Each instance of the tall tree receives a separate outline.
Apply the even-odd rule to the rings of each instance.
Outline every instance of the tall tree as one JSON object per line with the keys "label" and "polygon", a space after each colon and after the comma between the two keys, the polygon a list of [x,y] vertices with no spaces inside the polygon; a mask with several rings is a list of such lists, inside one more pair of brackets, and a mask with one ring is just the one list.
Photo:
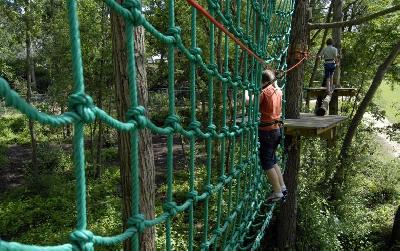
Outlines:
{"label": "tall tree", "polygon": [[[280,250],[290,249],[294,249],[296,237],[297,199],[297,192],[298,176],[300,164],[300,152],[301,140],[299,136],[286,135],[285,140],[285,148],[288,157],[287,162],[287,168],[285,171],[285,182],[289,191],[287,201],[283,204],[279,214],[278,223],[278,246]],[[295,6],[295,11],[292,21],[289,52],[287,62],[289,66],[293,65],[299,61],[295,51],[307,49],[308,35],[308,28],[307,24],[308,18],[308,0],[297,0]],[[286,96],[291,98],[287,99],[286,110],[286,117],[297,119],[300,117],[301,102],[301,96],[304,78],[304,63],[287,74]]]}
{"label": "tall tree", "polygon": [[[125,34],[125,26],[124,19],[114,12],[111,13],[112,33],[112,44],[114,68],[114,76],[116,92],[116,102],[118,118],[124,121],[126,120],[125,114],[130,106],[128,77],[127,72],[127,53],[125,43],[126,39]],[[139,130],[139,153],[140,175],[141,191],[140,211],[144,214],[145,218],[150,219],[154,218],[154,201],[155,197],[154,184],[155,176],[154,157],[150,132],[146,129]],[[131,215],[131,184],[130,153],[131,147],[129,133],[118,132],[118,150],[120,161],[120,172],[123,201],[123,216],[124,228],[127,228],[127,223],[128,219]],[[147,78],[145,64],[145,55],[144,32],[143,27],[137,27],[134,32],[135,58],[137,77],[136,81],[138,89],[139,99],[140,104],[146,108],[148,99],[147,90]],[[155,250],[155,228],[148,228],[141,236],[141,250]],[[124,242],[124,250],[131,250],[130,241]],[[117,3],[122,3],[122,0],[118,0]]]}
{"label": "tall tree", "polygon": [[[26,99],[28,103],[31,101],[32,91],[32,87],[36,86],[35,72],[34,63],[32,53],[32,38],[31,34],[33,26],[34,18],[31,12],[30,0],[25,0],[24,12],[23,17],[25,25],[25,34],[26,56],[26,68],[27,90]],[[28,124],[30,135],[31,140],[32,156],[32,169],[34,176],[37,176],[39,172],[37,162],[37,144],[35,132],[34,127],[34,122],[32,119],[28,119]]]}

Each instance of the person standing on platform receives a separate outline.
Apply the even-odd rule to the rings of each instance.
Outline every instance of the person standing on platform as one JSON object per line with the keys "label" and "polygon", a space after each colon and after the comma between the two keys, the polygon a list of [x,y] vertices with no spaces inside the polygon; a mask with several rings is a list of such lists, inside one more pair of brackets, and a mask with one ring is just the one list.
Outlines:
{"label": "person standing on platform", "polygon": [[329,96],[334,91],[333,78],[334,73],[336,66],[339,62],[339,58],[338,51],[333,45],[333,40],[329,37],[326,42],[327,46],[322,49],[319,55],[321,57],[324,59],[324,74],[323,87],[326,87],[327,93]]}

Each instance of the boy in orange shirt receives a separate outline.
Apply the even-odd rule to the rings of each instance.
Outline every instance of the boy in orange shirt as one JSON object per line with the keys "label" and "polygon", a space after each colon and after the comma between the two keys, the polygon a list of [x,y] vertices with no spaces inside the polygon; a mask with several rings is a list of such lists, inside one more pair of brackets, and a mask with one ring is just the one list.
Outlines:
{"label": "boy in orange shirt", "polygon": [[273,192],[267,199],[268,203],[284,200],[287,194],[287,190],[282,175],[281,170],[277,163],[276,151],[281,139],[281,121],[282,99],[282,92],[276,82],[274,73],[268,69],[262,72],[262,90],[260,96],[259,108],[261,115],[259,130],[259,143],[260,141],[259,155],[261,166],[266,172],[268,179],[272,186]]}

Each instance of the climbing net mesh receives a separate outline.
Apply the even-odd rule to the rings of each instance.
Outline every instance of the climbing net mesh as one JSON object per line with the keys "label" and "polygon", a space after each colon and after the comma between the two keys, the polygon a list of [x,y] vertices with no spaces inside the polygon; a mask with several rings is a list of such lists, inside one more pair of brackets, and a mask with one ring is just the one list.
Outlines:
{"label": "climbing net mesh", "polygon": [[[104,0],[111,10],[125,19],[125,29],[131,104],[127,114],[127,121],[119,121],[96,106],[85,91],[76,0],[68,0],[68,12],[72,52],[74,89],[69,98],[69,112],[59,115],[50,115],[38,111],[12,90],[4,79],[0,77],[0,95],[4,97],[7,105],[12,106],[36,121],[53,126],[74,125],[73,152],[76,181],[77,221],[76,230],[70,234],[70,243],[54,246],[35,246],[0,240],[0,250],[94,250],[95,245],[114,245],[131,238],[133,250],[140,249],[140,233],[149,227],[165,224],[166,250],[174,249],[171,238],[172,220],[180,214],[185,214],[188,226],[187,235],[188,249],[211,249],[216,250],[257,249],[271,218],[274,205],[265,205],[265,195],[270,188],[258,163],[258,96],[260,92],[261,72],[267,67],[276,71],[286,71],[286,59],[294,0],[207,0],[207,10],[193,0],[186,0],[191,6],[190,41],[182,41],[181,30],[175,23],[174,0],[168,0],[169,28],[165,34],[152,26],[141,12],[141,3],[137,0],[125,0],[122,5],[112,0]],[[84,142],[84,126],[97,118],[120,131],[130,132],[131,141],[132,199],[132,215],[128,222],[128,228],[121,234],[109,237],[95,235],[87,229],[86,190]],[[139,105],[136,78],[134,42],[134,27],[141,25],[150,34],[168,46],[168,86],[169,114],[163,127],[157,126],[145,114],[144,108]],[[140,190],[138,156],[138,131],[149,128],[153,134],[167,135],[167,191],[162,213],[153,219],[145,219],[140,210]],[[182,53],[191,62],[188,77],[190,84],[190,116],[188,126],[181,122],[176,112],[174,90],[175,51]],[[189,174],[187,200],[180,204],[174,201],[173,142],[174,135],[181,135],[189,140],[188,170]],[[197,76],[200,72],[207,80],[208,104],[208,117],[202,124],[196,115]],[[205,142],[205,176],[201,190],[196,190],[196,146],[199,139]],[[198,46],[196,24],[197,18],[207,18],[209,27],[209,56],[204,55]],[[215,32],[224,27],[223,66],[216,65]],[[215,99],[217,83],[222,87],[222,114],[219,126],[215,121]],[[285,75],[278,82],[282,89],[285,85]],[[196,221],[202,225],[202,231],[195,230]],[[250,99],[246,104],[244,93],[247,89]],[[201,217],[194,213],[201,208]]]}

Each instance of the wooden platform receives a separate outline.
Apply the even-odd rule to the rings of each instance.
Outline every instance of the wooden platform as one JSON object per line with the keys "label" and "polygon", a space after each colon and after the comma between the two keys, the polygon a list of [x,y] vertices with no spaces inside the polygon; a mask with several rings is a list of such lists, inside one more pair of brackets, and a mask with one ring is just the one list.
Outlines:
{"label": "wooden platform", "polygon": [[332,139],[334,136],[334,129],[342,122],[346,119],[346,117],[335,115],[317,116],[313,114],[307,113],[300,113],[300,119],[286,119],[284,124],[285,130],[285,134],[291,135],[306,136],[310,137],[315,136],[324,138],[328,139]]}
{"label": "wooden platform", "polygon": [[[326,93],[326,89],[323,87],[312,87],[310,88],[304,88],[304,89],[308,94],[308,96],[309,98],[321,96],[325,94]],[[357,92],[356,88],[335,88],[334,93],[334,95],[343,96],[355,96]]]}

